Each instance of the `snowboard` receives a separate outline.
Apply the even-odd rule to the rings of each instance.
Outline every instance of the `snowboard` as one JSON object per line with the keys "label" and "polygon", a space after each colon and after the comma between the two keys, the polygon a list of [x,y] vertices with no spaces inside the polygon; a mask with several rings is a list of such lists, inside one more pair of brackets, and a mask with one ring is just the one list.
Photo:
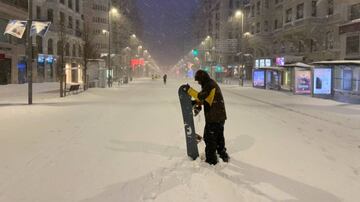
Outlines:
{"label": "snowboard", "polygon": [[194,160],[198,157],[199,157],[198,146],[197,148],[198,140],[198,136],[195,132],[195,129],[193,115],[191,97],[187,94],[186,89],[186,85],[183,85],[179,87],[178,93],[181,107],[182,111],[184,126],[185,130],[185,134],[187,151],[187,155]]}

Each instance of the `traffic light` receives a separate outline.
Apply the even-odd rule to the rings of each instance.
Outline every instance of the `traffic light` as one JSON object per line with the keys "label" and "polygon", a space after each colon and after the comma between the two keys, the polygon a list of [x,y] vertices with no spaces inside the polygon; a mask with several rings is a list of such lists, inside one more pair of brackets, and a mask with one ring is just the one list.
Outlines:
{"label": "traffic light", "polygon": [[193,56],[196,57],[200,54],[199,53],[198,49],[193,49],[192,52]]}

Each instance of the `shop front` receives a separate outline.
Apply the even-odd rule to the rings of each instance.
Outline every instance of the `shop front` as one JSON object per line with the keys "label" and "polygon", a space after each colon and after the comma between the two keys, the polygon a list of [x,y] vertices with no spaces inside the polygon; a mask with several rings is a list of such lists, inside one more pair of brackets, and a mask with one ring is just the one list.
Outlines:
{"label": "shop front", "polygon": [[323,61],[314,63],[315,66],[313,70],[313,97],[319,97],[330,98],[342,102],[360,104],[360,60],[344,60],[342,61]]}
{"label": "shop front", "polygon": [[81,65],[77,63],[67,63],[66,66],[65,70],[66,78],[66,83],[69,84],[83,84],[83,69]]}

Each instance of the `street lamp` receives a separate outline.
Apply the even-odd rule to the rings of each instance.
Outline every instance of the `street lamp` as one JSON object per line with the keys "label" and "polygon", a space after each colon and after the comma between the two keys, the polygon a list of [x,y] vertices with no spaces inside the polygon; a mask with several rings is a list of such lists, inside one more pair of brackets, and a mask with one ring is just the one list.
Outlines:
{"label": "street lamp", "polygon": [[[241,70],[244,65],[243,57],[242,56],[241,63],[242,63],[240,66],[240,54],[244,55],[242,48],[243,50],[243,44],[242,46],[243,40],[242,40],[244,33],[244,14],[241,10],[237,10],[234,15],[235,19],[239,20],[241,17],[241,35],[239,34],[237,34],[237,52],[239,64],[239,71],[240,79],[239,77],[240,83],[239,83],[242,87],[244,84],[244,75],[242,75]],[[240,41],[241,39],[241,43]],[[241,48],[240,46],[241,44]]]}
{"label": "street lamp", "polygon": [[[111,8],[111,0],[108,0],[108,33],[108,87],[110,87],[112,86],[111,75],[111,42],[111,15],[114,14],[118,13],[118,10],[115,8]],[[106,32],[106,30],[103,30],[104,35]]]}

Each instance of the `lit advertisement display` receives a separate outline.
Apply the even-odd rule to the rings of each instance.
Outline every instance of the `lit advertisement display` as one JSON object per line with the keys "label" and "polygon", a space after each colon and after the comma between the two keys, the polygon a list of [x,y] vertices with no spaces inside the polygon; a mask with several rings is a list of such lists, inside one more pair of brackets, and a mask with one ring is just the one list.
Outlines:
{"label": "lit advertisement display", "polygon": [[264,59],[260,59],[260,67],[265,67],[265,60]]}
{"label": "lit advertisement display", "polygon": [[263,70],[254,70],[253,81],[254,88],[255,87],[264,87],[265,85],[265,71]]}
{"label": "lit advertisement display", "polygon": [[330,95],[331,93],[331,80],[332,70],[329,68],[316,68],[318,69],[314,69],[314,94],[321,94]]}
{"label": "lit advertisement display", "polygon": [[45,63],[45,55],[41,54],[39,54],[38,57],[38,63],[43,64]]}
{"label": "lit advertisement display", "polygon": [[285,65],[285,58],[283,57],[277,57],[276,60],[276,65],[281,66]]}
{"label": "lit advertisement display", "polygon": [[311,71],[296,71],[295,74],[295,93],[298,94],[310,94],[311,92]]}
{"label": "lit advertisement display", "polygon": [[271,59],[265,59],[265,67],[271,67],[272,63],[271,65]]}

